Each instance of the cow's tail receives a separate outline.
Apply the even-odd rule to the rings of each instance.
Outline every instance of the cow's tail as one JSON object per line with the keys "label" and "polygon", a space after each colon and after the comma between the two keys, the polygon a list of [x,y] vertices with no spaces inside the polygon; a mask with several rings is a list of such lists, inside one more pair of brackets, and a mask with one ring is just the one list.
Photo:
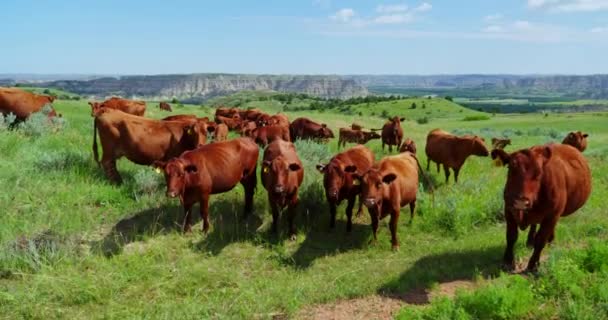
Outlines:
{"label": "cow's tail", "polygon": [[410,153],[416,161],[418,168],[419,171],[423,177],[425,181],[428,186],[431,196],[433,207],[434,207],[435,198],[434,197],[434,193],[435,189],[433,185],[432,181],[429,177],[426,172],[422,167],[416,155],[412,153]]}
{"label": "cow's tail", "polygon": [[99,165],[99,158],[97,140],[97,119],[95,118],[92,119],[94,120],[93,127],[93,145],[92,150],[93,148],[93,154],[95,162]]}

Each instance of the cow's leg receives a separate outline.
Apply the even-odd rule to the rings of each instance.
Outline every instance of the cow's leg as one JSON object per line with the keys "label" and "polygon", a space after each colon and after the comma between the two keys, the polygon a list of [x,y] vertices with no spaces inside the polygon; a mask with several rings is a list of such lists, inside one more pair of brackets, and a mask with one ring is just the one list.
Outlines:
{"label": "cow's leg", "polygon": [[436,167],[437,173],[440,173],[440,163],[438,162],[436,162]]}
{"label": "cow's leg", "polygon": [[357,213],[357,217],[360,217],[362,215],[363,211],[363,200],[361,194],[359,194],[358,209]]}
{"label": "cow's leg", "polygon": [[552,243],[554,241],[555,235],[555,230],[553,230],[553,231],[549,237],[548,240],[549,243]]}
{"label": "cow's leg", "polygon": [[431,161],[430,158],[427,157],[427,165],[426,170],[429,171],[430,169],[430,165]]}
{"label": "cow's leg", "polygon": [[454,168],[453,171],[454,171],[454,175],[455,183],[459,182],[458,181],[458,177],[460,169],[459,166],[458,168]]}
{"label": "cow's leg", "polygon": [[[102,166],[106,175],[106,176],[111,182],[116,184],[118,185],[122,184],[122,179],[116,168],[116,159],[112,158],[107,158],[103,157],[102,160]],[[105,151],[104,154],[105,156]]]}
{"label": "cow's leg", "polygon": [[394,250],[398,250],[399,248],[399,244],[397,234],[397,229],[398,221],[400,213],[400,207],[394,207],[390,209],[392,210],[389,225],[391,233],[391,238],[392,249]]}
{"label": "cow's leg", "polygon": [[357,195],[353,196],[348,199],[346,211],[347,219],[346,231],[349,232],[353,231],[352,230],[352,212],[355,204],[356,198],[356,196]]}
{"label": "cow's leg", "polygon": [[243,217],[246,219],[253,210],[253,199],[256,185],[257,181],[256,172],[256,168],[254,168],[251,173],[244,178],[241,182],[244,188],[245,204]]}
{"label": "cow's leg", "polygon": [[385,143],[386,142],[382,141],[382,149],[383,153],[385,149]]}
{"label": "cow's leg", "polygon": [[371,226],[372,226],[373,239],[369,242],[371,243],[375,243],[377,240],[377,232],[379,223],[379,219],[378,212],[374,209],[371,210],[369,210],[367,211],[371,214],[370,215],[372,222]]}
{"label": "cow's leg", "polygon": [[416,202],[415,198],[410,204],[409,203],[411,217],[410,222],[412,222],[415,214]]}
{"label": "cow's leg", "polygon": [[392,144],[390,143],[388,144],[389,152],[390,153],[392,153]]}
{"label": "cow's leg", "polygon": [[529,229],[526,245],[529,247],[534,247],[534,240],[536,236],[536,228],[537,228],[536,224],[532,224],[531,226],[530,224],[530,231]]}
{"label": "cow's leg", "polygon": [[503,262],[504,266],[507,270],[515,270],[514,251],[514,246],[517,240],[518,236],[518,232],[517,225],[513,217],[509,212],[505,212],[505,218],[507,223],[506,230],[506,239],[507,243],[503,258]]}
{"label": "cow's leg", "polygon": [[450,173],[450,172],[449,168],[447,164],[444,164],[443,166],[445,173],[446,180],[446,184],[447,184],[449,179]]}
{"label": "cow's leg", "polygon": [[337,207],[336,203],[331,202],[329,203],[330,213],[330,217],[329,226],[330,230],[333,230],[335,227],[336,219],[336,215]]}
{"label": "cow's leg", "polygon": [[554,232],[555,226],[558,219],[550,219],[542,222],[539,229],[537,234],[534,240],[534,250],[532,255],[529,261],[526,271],[535,271],[538,267],[540,257],[541,253],[544,248],[550,237]]}
{"label": "cow's leg", "polygon": [[210,225],[209,220],[209,194],[203,194],[202,196],[201,194],[200,207],[200,212],[201,218],[203,222],[201,229],[203,233],[207,233],[209,229]]}
{"label": "cow's leg", "polygon": [[280,211],[278,206],[271,197],[270,193],[268,196],[272,214],[272,225],[271,230],[274,234],[278,234],[278,228],[280,217]]}
{"label": "cow's leg", "polygon": [[186,233],[191,231],[191,214],[193,203],[185,203],[183,204],[184,210],[184,219],[182,225],[182,229],[183,233]]}
{"label": "cow's leg", "polygon": [[297,213],[298,199],[297,193],[293,195],[288,207],[288,219],[290,234],[290,239],[292,240],[296,240],[296,236],[297,232],[295,225],[295,218]]}

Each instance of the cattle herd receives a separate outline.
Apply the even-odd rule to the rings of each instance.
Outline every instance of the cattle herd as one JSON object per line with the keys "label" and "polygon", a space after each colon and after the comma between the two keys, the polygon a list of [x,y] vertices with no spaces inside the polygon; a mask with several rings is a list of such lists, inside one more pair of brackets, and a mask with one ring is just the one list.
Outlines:
{"label": "cattle herd", "polygon": [[[145,118],[146,103],[114,97],[102,102],[90,102],[93,125],[93,156],[111,182],[120,184],[122,180],[116,168],[116,160],[125,157],[136,164],[152,166],[165,175],[167,196],[180,199],[185,211],[183,229],[186,233],[191,227],[191,211],[194,204],[199,202],[203,233],[209,230],[209,196],[229,191],[239,183],[244,186],[244,217],[252,213],[260,146],[263,150],[260,174],[262,185],[266,189],[273,218],[272,231],[277,232],[280,213],[286,207],[290,238],[296,235],[295,219],[299,188],[303,181],[304,169],[293,141],[304,138],[324,143],[335,136],[326,124],[301,117],[290,122],[285,114],[270,115],[258,109],[218,108],[213,120],[192,115],[174,115],[158,120]],[[514,246],[520,230],[530,227],[526,243],[535,249],[528,263],[528,270],[536,270],[543,247],[554,239],[555,227],[560,217],[570,215],[584,205],[591,193],[591,173],[583,152],[587,146],[587,134],[579,131],[570,133],[562,142],[536,146],[509,153],[503,150],[512,141],[499,138],[492,138],[493,151],[488,151],[483,138],[470,135],[456,136],[439,129],[428,132],[425,149],[428,171],[432,162],[436,162],[437,172],[443,166],[447,183],[451,170],[457,183],[460,170],[469,156],[491,157],[497,165],[508,167],[504,196],[507,245],[503,260],[507,267],[514,268]],[[352,213],[358,196],[358,215],[366,206],[371,218],[373,238],[375,242],[379,220],[389,215],[392,248],[398,248],[397,229],[401,207],[409,206],[412,220],[414,216],[420,176],[424,174],[416,155],[416,144],[410,137],[403,140],[402,117],[392,117],[379,129],[366,130],[359,124],[339,129],[339,149],[349,143],[358,144],[335,155],[327,163],[316,165],[322,177],[330,213],[329,228],[335,228],[337,206],[346,199],[347,232],[352,231]],[[34,94],[15,88],[0,88],[0,112],[5,115],[13,112],[20,122],[54,101],[53,97]],[[400,153],[376,160],[373,152],[363,144],[373,139],[381,139],[383,151],[386,144],[390,152],[396,147]],[[238,132],[241,137],[228,140],[228,131]],[[171,111],[171,106],[163,101],[158,107],[162,110]],[[97,135],[100,141],[103,155],[99,161]],[[53,108],[48,117],[57,115]],[[208,144],[208,137],[214,140]]]}

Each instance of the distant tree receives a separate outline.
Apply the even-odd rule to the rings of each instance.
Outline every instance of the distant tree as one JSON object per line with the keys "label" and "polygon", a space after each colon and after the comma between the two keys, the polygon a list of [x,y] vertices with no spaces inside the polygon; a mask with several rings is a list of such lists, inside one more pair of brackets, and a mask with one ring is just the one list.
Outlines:
{"label": "distant tree", "polygon": [[359,116],[363,116],[363,114],[360,110],[358,113]]}
{"label": "distant tree", "polygon": [[51,95],[51,91],[48,89],[44,89],[43,94],[47,95]]}
{"label": "distant tree", "polygon": [[386,118],[390,117],[389,116],[388,112],[386,111],[388,110],[382,110],[381,115],[381,117]]}
{"label": "distant tree", "polygon": [[414,102],[413,102],[410,108],[411,109],[416,109],[417,107],[416,103]]}
{"label": "distant tree", "polygon": [[425,102],[423,102],[422,107],[422,109],[426,109],[426,105]]}
{"label": "distant tree", "polygon": [[171,101],[172,104],[176,104],[180,103],[178,99],[174,97]]}
{"label": "distant tree", "polygon": [[452,101],[453,103],[453,97],[451,96],[447,96],[446,95],[445,100]]}

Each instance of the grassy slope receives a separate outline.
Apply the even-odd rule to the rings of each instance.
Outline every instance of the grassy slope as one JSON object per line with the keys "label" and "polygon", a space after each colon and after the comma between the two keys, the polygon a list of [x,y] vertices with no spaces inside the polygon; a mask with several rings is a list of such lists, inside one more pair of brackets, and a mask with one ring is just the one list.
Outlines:
{"label": "grassy slope", "polygon": [[[121,188],[109,185],[91,158],[91,119],[85,102],[59,101],[55,106],[69,121],[69,127],[62,132],[33,141],[16,132],[0,132],[0,207],[5,209],[0,219],[0,317],[13,318],[109,318],[160,317],[183,318],[270,316],[277,313],[292,313],[306,305],[374,293],[402,292],[415,287],[428,287],[439,281],[497,275],[504,244],[504,227],[501,223],[501,194],[505,170],[493,168],[487,159],[471,158],[461,172],[462,182],[457,186],[440,183],[432,201],[428,194],[420,193],[417,217],[410,226],[404,213],[399,225],[401,251],[391,253],[387,220],[382,221],[378,245],[369,247],[370,228],[367,216],[358,218],[352,235],[344,234],[343,207],[339,209],[339,227],[332,233],[327,232],[328,215],[319,174],[313,169],[317,158],[325,160],[336,151],[336,140],[327,146],[300,145],[306,172],[298,223],[298,241],[292,242],[266,234],[270,218],[263,187],[259,187],[255,199],[256,217],[244,222],[239,219],[242,207],[242,188],[238,187],[228,193],[212,197],[212,231],[206,236],[199,234],[181,235],[177,230],[181,215],[179,203],[165,198],[162,178],[152,174],[150,169],[121,160],[117,167],[127,182]],[[592,139],[588,152],[594,176],[594,193],[585,208],[559,225],[555,247],[581,246],[589,238],[605,239],[608,223],[604,217],[604,200],[608,195],[608,167],[605,163],[607,135],[605,114],[561,115],[544,118],[539,115],[496,117],[486,121],[462,122],[462,117],[469,112],[439,99],[427,102],[428,111],[440,108],[445,111],[423,126],[408,120],[404,125],[406,135],[414,138],[422,151],[426,132],[436,127],[471,131],[489,138],[495,134],[513,134],[514,148],[542,143],[576,129],[590,131]],[[410,103],[393,104],[389,102],[376,106],[357,106],[364,116],[303,112],[289,114],[292,119],[304,115],[327,122],[333,129],[357,121],[368,127],[380,127],[384,119],[368,116],[373,112],[380,115],[382,109],[413,119],[421,115],[421,109],[408,110]],[[186,107],[175,112],[208,115],[209,109]],[[151,104],[149,116],[157,118],[166,116]],[[378,140],[369,144],[379,158],[382,154]],[[530,253],[519,242],[519,257],[528,258]],[[435,181],[443,181],[443,177],[433,173]]]}

